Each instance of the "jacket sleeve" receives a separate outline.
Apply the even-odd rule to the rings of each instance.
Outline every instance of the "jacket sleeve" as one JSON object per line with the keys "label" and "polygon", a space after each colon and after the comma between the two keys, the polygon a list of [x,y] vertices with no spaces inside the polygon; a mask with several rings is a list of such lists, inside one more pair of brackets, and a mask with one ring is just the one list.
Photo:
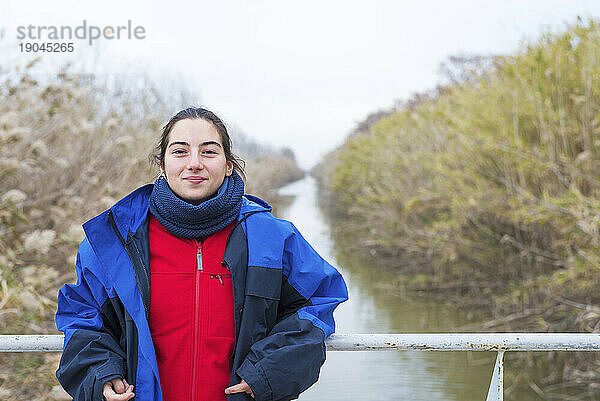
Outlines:
{"label": "jacket sleeve", "polygon": [[325,360],[325,339],[336,330],[332,311],[341,303],[348,299],[347,287],[340,273],[320,256],[301,235],[295,226],[290,222],[293,232],[285,241],[283,260],[283,282],[276,324],[265,338],[253,344],[245,360],[235,372],[249,384],[257,401],[274,401],[295,399],[305,390],[317,381],[321,367]]}
{"label": "jacket sleeve", "polygon": [[[104,382],[119,377],[125,377],[124,362],[126,357],[114,335],[104,321],[102,307],[108,305],[108,294],[95,275],[86,267],[94,265],[97,267],[99,263],[92,251],[86,239],[79,247],[76,264],[77,284],[65,284],[59,291],[56,318],[57,329],[65,333],[64,348],[56,375],[63,388],[73,397],[74,401],[103,401],[102,389]],[[86,256],[82,263],[82,254]]]}

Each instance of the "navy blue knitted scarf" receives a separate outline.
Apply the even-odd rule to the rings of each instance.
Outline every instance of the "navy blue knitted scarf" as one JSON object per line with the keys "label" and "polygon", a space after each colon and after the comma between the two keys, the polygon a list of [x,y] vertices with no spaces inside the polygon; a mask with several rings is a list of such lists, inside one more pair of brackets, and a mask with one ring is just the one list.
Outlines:
{"label": "navy blue knitted scarf", "polygon": [[215,195],[198,205],[193,205],[180,198],[172,191],[167,182],[162,176],[155,181],[150,200],[150,211],[165,228],[174,235],[185,238],[206,237],[224,228],[236,219],[241,208],[244,189],[244,183],[241,176],[234,170],[230,177],[226,176],[223,183]]}

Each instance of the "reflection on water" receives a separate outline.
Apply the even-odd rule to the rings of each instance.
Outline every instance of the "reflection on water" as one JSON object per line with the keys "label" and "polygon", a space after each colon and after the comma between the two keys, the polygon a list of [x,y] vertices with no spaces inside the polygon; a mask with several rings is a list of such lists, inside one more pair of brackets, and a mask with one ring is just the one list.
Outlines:
{"label": "reflection on water", "polygon": [[[479,401],[485,399],[496,353],[468,352],[389,351],[342,352],[327,352],[327,360],[322,369],[320,380],[300,396],[299,400],[422,400],[433,401],[442,400]],[[323,257],[338,268],[348,284],[350,299],[335,310],[336,333],[381,333],[448,332],[467,323],[465,311],[455,310],[428,298],[388,291],[381,287],[392,280],[392,275],[376,267],[376,260],[370,265],[354,261],[346,255],[334,255],[334,249],[328,226],[316,203],[316,183],[311,176],[280,189],[281,194],[297,196],[281,217],[292,221],[302,234]],[[518,400],[531,400],[536,399],[519,396]]]}

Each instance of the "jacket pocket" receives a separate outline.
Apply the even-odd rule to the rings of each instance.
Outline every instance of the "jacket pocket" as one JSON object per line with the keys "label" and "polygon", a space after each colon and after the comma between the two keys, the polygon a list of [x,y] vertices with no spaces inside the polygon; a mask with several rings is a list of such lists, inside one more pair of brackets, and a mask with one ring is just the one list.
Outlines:
{"label": "jacket pocket", "polygon": [[222,337],[233,338],[235,334],[233,311],[233,297],[232,278],[231,274],[210,274],[208,281],[208,337]]}
{"label": "jacket pocket", "polygon": [[278,310],[281,293],[281,287],[282,273],[280,269],[249,266],[247,273],[246,288],[245,292],[244,319],[251,321],[253,326],[252,341],[257,341],[267,336],[277,321]]}
{"label": "jacket pocket", "polygon": [[246,290],[245,294],[277,301],[280,301],[282,280],[282,270],[275,268],[269,268],[254,266],[249,266],[247,271],[246,286]]}

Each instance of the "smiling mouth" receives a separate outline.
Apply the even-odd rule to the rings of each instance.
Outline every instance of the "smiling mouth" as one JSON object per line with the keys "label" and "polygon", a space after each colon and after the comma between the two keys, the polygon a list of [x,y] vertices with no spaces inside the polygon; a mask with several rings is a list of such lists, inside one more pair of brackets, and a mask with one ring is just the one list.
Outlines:
{"label": "smiling mouth", "polygon": [[199,183],[207,180],[204,178],[186,178],[184,179],[192,183]]}

